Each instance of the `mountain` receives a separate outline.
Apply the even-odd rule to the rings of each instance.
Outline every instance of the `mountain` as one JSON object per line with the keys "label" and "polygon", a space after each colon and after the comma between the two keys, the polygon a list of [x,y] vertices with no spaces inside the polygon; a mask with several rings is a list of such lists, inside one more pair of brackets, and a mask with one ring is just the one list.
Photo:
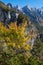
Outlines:
{"label": "mountain", "polygon": [[[39,9],[32,7],[28,6],[30,5],[25,6],[22,8],[17,5],[17,6],[12,7],[12,6],[9,2],[7,5],[0,1],[0,21],[4,22],[2,21],[4,21],[5,26],[6,25],[12,21],[15,22],[13,21],[17,21],[17,18],[19,14],[23,14],[29,18],[31,22],[35,27],[36,28],[41,32],[43,32],[43,7],[41,8],[37,8]],[[28,20],[28,22],[29,22],[29,21]]]}
{"label": "mountain", "polygon": [[3,21],[5,25],[6,25],[11,22],[17,21],[17,18],[20,13],[22,13],[20,10],[15,7],[11,7],[13,6],[9,3],[7,5],[0,1],[0,20],[2,23]]}
{"label": "mountain", "polygon": [[24,6],[22,9],[23,12],[29,17],[30,17],[30,19],[32,22],[37,28],[38,29],[41,31],[42,29],[43,31],[43,6],[42,8],[38,8],[37,10],[37,8],[33,8],[29,6]]}
{"label": "mountain", "polygon": [[32,8],[28,6],[26,6],[22,8],[23,12],[30,17],[30,18],[34,23],[35,21],[39,23],[43,20],[43,15],[42,16],[41,11],[43,13],[43,12],[40,8],[40,10],[35,8]]}

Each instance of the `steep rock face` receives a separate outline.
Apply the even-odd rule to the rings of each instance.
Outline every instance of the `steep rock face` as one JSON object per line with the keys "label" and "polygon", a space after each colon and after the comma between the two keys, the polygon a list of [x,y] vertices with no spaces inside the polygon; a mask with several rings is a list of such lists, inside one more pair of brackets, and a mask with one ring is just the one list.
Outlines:
{"label": "steep rock face", "polygon": [[1,7],[0,9],[0,21],[4,21],[4,13]]}
{"label": "steep rock face", "polygon": [[31,17],[29,18],[33,21],[35,21],[39,23],[42,22],[43,18],[43,9],[41,9],[43,8],[39,9],[34,8],[26,6],[22,8],[23,12],[27,15]]}
{"label": "steep rock face", "polygon": [[42,31],[43,33],[42,29],[43,31],[43,8],[40,8],[36,9],[38,8],[34,8],[26,6],[22,8],[22,10],[24,13],[25,14],[28,16],[37,29],[41,32]]}
{"label": "steep rock face", "polygon": [[7,7],[9,7],[9,9],[12,8],[13,9],[11,4],[9,3],[6,5],[5,5],[2,3],[0,4],[5,6],[5,8],[5,10],[3,6],[0,6],[0,20],[2,23],[3,21],[6,26],[8,23],[16,21],[16,13],[14,11],[8,10],[6,10]]}

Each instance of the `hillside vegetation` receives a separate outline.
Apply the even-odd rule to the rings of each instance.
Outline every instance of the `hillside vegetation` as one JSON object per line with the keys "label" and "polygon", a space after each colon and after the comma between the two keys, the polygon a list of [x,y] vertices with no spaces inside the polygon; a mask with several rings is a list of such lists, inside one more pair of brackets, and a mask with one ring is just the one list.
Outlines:
{"label": "hillside vegetation", "polygon": [[[8,6],[1,2],[0,3],[0,65],[43,65],[43,35],[42,37],[43,34],[38,34],[40,33],[39,30],[42,31],[39,29],[40,28],[36,26],[38,25],[35,26],[32,22],[29,17],[22,13],[18,10],[15,9],[15,12],[13,8],[9,8]],[[8,16],[9,14],[10,16]],[[11,16],[11,18],[9,17]]]}

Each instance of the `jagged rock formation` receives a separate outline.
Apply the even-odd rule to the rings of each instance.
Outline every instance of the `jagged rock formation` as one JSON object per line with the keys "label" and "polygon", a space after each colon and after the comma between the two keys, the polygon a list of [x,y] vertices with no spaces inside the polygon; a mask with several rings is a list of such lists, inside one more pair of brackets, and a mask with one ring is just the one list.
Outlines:
{"label": "jagged rock formation", "polygon": [[17,11],[14,11],[11,4],[9,2],[6,6],[4,3],[0,2],[0,20],[2,23],[3,21],[6,26],[8,23],[16,21],[16,13],[15,12]]}
{"label": "jagged rock formation", "polygon": [[36,9],[38,8],[33,8],[29,6],[24,6],[22,9],[23,12],[28,16],[29,16],[32,22],[35,26],[40,32],[43,32],[42,29],[43,31],[43,8],[40,8]]}
{"label": "jagged rock formation", "polygon": [[0,6],[0,21],[4,21],[4,14],[2,8]]}
{"label": "jagged rock formation", "polygon": [[[6,6],[3,2],[0,1],[0,20],[2,23],[3,21],[5,25],[6,25],[11,22],[18,21],[18,19],[17,19],[19,14],[23,14],[27,16],[28,16],[28,20],[30,18],[30,19],[32,23],[33,25],[34,23],[34,25],[38,30],[38,31],[43,33],[43,8],[41,9],[32,8],[28,6],[26,6],[20,9],[19,8],[18,6],[16,7],[17,6],[13,7],[12,6],[9,2]],[[28,22],[29,22],[30,21],[28,21]]]}

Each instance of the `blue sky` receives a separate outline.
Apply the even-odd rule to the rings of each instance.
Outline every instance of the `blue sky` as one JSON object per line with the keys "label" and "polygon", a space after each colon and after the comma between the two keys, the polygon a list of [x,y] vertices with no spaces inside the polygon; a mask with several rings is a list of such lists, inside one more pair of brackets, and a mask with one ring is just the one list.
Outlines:
{"label": "blue sky", "polygon": [[19,5],[21,7],[26,6],[24,5],[29,5],[29,6],[38,8],[43,7],[43,0],[0,0],[1,1],[5,3],[5,4],[10,3],[14,6]]}

